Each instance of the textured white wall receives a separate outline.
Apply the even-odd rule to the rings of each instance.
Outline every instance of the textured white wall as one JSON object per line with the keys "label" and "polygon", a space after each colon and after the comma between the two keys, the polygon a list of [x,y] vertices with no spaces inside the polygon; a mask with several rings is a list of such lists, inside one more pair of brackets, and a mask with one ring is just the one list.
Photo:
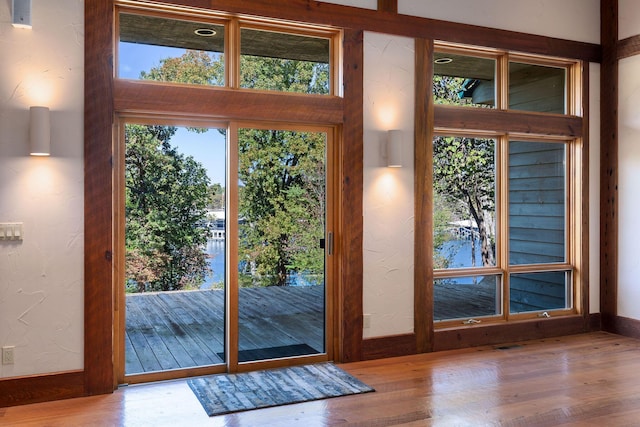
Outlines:
{"label": "textured white wall", "polygon": [[618,223],[619,230],[625,230],[619,233],[618,286],[618,315],[625,317],[640,319],[640,258],[640,229],[639,224],[640,200],[638,196],[638,184],[640,180],[640,107],[638,100],[640,96],[640,55],[621,60],[619,66],[619,168]]}
{"label": "textured white wall", "polygon": [[[521,32],[578,41],[594,43],[600,43],[600,0],[434,0],[423,1],[409,0],[398,0],[398,12],[402,14],[417,16]],[[626,0],[633,3],[638,0]]]}
{"label": "textured white wall", "polygon": [[[413,269],[414,225],[413,143],[414,139],[414,39],[365,32],[364,39],[364,233],[363,239],[364,283],[364,314],[370,316],[371,327],[364,329],[364,337],[379,336],[413,332]],[[387,130],[401,129],[403,137],[403,168],[388,168],[380,152],[387,137]]]}
{"label": "textured white wall", "polygon": [[618,0],[619,6],[619,39],[623,39],[640,34],[640,5],[637,0]]}
{"label": "textured white wall", "polygon": [[[32,29],[18,29],[11,26],[10,1],[0,1],[0,132],[0,222],[24,222],[24,238],[22,242],[0,242],[0,346],[15,346],[15,365],[0,365],[0,378],[79,369],[83,367],[83,92],[83,0],[32,0]],[[51,108],[51,158],[33,158],[28,156],[28,108],[33,105],[45,105]]]}

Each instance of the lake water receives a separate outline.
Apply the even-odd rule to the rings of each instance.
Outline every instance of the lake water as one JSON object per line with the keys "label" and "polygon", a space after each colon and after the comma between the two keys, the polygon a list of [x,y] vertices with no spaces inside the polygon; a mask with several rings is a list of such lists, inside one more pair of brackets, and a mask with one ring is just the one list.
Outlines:
{"label": "lake water", "polygon": [[[224,240],[210,240],[207,245],[207,252],[209,264],[212,271],[210,275],[205,280],[199,289],[209,289],[213,286],[224,282],[225,270],[225,244]],[[288,281],[288,286],[308,286],[314,284],[305,278],[304,273],[297,273],[289,276]]]}
{"label": "lake water", "polygon": [[[225,252],[225,244],[224,240],[213,240],[208,242],[207,247],[207,253],[209,257],[209,264],[212,272],[206,279],[200,289],[209,289],[215,284],[224,282]],[[443,245],[442,254],[451,254],[452,258],[450,266],[452,268],[472,267],[471,258],[471,240],[450,240]],[[290,285],[295,286],[303,286],[311,284],[304,279],[304,275],[300,273],[292,276]],[[476,242],[476,266],[481,266],[481,259],[480,242]],[[469,278],[455,279],[461,283],[469,280]]]}

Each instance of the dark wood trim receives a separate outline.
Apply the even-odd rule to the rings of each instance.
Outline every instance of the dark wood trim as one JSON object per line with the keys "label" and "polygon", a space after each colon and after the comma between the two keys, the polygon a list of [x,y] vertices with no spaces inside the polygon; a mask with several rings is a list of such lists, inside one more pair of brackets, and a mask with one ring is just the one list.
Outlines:
{"label": "dark wood trim", "polygon": [[5,407],[78,397],[85,395],[85,374],[81,371],[73,372],[59,373],[16,378],[0,379],[0,407]]}
{"label": "dark wood trim", "polygon": [[411,16],[394,14],[367,9],[350,7],[323,2],[307,0],[256,0],[240,2],[236,0],[165,0],[166,3],[240,14],[334,26],[340,28],[349,28],[419,38],[439,40],[537,54],[584,60],[591,62],[601,62],[602,52],[600,45],[490,28]]}
{"label": "dark wood trim", "polygon": [[587,332],[583,315],[576,316],[552,318],[540,320],[536,319],[527,321],[508,323],[478,325],[470,327],[439,330],[435,330],[434,351],[439,351],[512,342],[561,336]]}
{"label": "dark wood trim", "polygon": [[640,54],[640,35],[636,35],[619,41],[617,43],[617,50],[616,57],[618,60],[629,57],[635,56]]}
{"label": "dark wood trim", "polygon": [[85,252],[85,288],[84,299],[85,303],[84,348],[85,392],[89,395],[113,392],[114,387],[113,354],[113,282],[112,201],[112,126],[113,118],[112,87],[113,65],[113,0],[85,0],[85,64],[84,81],[85,89],[84,106],[84,154]]}
{"label": "dark wood trim", "polygon": [[578,138],[583,136],[583,118],[574,116],[548,115],[537,113],[531,113],[516,111],[509,111],[480,108],[460,108],[441,106],[434,106],[434,124],[436,128],[447,128],[474,131],[494,131],[498,129],[505,132],[544,136],[544,135],[565,136],[569,138]]}
{"label": "dark wood trim", "polygon": [[340,147],[341,155],[340,175],[342,181],[340,198],[342,217],[340,223],[341,235],[338,242],[340,249],[341,299],[338,303],[342,314],[340,330],[340,362],[347,362],[362,360],[363,302],[363,131],[363,70],[364,52],[362,31],[344,30],[344,114],[343,139]]}
{"label": "dark wood trim", "polygon": [[389,13],[397,14],[398,12],[398,0],[378,0],[378,5],[377,7],[378,11],[381,11]]}
{"label": "dark wood trim", "polygon": [[613,316],[608,322],[608,328],[607,332],[618,334],[627,337],[638,339],[640,339],[640,320],[619,316]]}
{"label": "dark wood trim", "polygon": [[245,118],[249,116],[254,120],[277,121],[286,118],[287,122],[298,122],[308,124],[338,124],[343,122],[343,98],[328,96],[302,96],[294,94],[256,92],[217,88],[192,87],[181,85],[164,85],[144,82],[115,80],[114,85],[114,109],[119,112],[146,112],[163,113],[194,118],[193,111],[198,111],[202,117],[224,119]]}
{"label": "dark wood trim", "polygon": [[415,88],[415,155],[414,181],[415,191],[414,197],[415,203],[414,248],[414,327],[417,352],[430,352],[433,347],[433,274],[432,220],[433,198],[432,174],[433,166],[432,155],[433,125],[433,98],[430,94],[433,75],[432,57],[434,45],[432,40],[416,39],[415,44],[416,59]]}
{"label": "dark wood trim", "polygon": [[601,130],[600,207],[601,222],[600,231],[600,309],[602,316],[603,329],[608,331],[616,325],[610,323],[617,314],[618,280],[618,77],[618,64],[616,52],[618,33],[618,0],[601,0],[601,36],[604,55],[601,67],[601,80],[600,84],[601,96],[600,122]]}
{"label": "dark wood trim", "polygon": [[415,354],[418,352],[416,346],[417,339],[415,334],[402,334],[404,335],[399,335],[380,337],[365,339],[363,342],[363,360],[368,360],[377,359]]}
{"label": "dark wood trim", "polygon": [[588,331],[591,332],[601,331],[602,329],[602,319],[600,313],[594,313],[588,315],[589,322],[588,325]]}

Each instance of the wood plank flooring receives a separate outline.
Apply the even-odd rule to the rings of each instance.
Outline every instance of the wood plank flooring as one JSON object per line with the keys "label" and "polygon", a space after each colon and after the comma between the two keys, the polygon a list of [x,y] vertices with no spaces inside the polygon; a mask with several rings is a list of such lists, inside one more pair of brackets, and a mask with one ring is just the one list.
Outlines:
{"label": "wood plank flooring", "polygon": [[[126,365],[125,372],[129,375],[139,373],[219,364],[224,362],[224,292],[220,290],[203,290],[132,294],[126,296],[125,358]],[[324,286],[319,286],[292,287],[241,288],[239,292],[239,347],[242,354],[260,359],[290,355],[304,346],[309,351],[304,354],[312,354],[324,351]]]}
{"label": "wood plank flooring", "polygon": [[601,332],[525,342],[497,347],[485,347],[345,364],[340,367],[377,389],[374,393],[330,399],[209,418],[184,380],[123,387],[110,395],[106,395],[6,408],[0,408],[0,425],[13,426],[332,426],[425,426],[635,426],[640,425],[640,341]]}

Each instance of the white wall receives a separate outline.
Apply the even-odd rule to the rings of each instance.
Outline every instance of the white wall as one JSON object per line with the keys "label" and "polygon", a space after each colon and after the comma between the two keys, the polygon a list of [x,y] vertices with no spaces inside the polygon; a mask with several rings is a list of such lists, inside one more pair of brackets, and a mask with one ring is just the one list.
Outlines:
{"label": "white wall", "polygon": [[[0,378],[79,369],[83,367],[83,105],[83,0],[33,0],[32,18],[33,29],[18,29],[11,25],[10,1],[0,1],[0,132],[0,222],[23,222],[25,239],[21,242],[0,241],[0,346],[15,346],[15,365],[0,365]],[[34,105],[45,105],[51,108],[51,156],[47,158],[28,157],[28,108]]]}
{"label": "white wall", "polygon": [[[365,317],[371,326],[364,329],[364,337],[409,333],[413,331],[414,200],[413,163],[414,121],[414,86],[415,56],[414,39],[364,32],[364,178],[364,234],[363,238],[364,286],[363,306]],[[381,153],[387,138],[387,130],[401,129],[403,137],[403,168],[388,168]]]}
{"label": "white wall", "polygon": [[402,14],[417,16],[521,32],[578,41],[594,43],[600,43],[600,0],[438,0],[419,1],[413,0],[398,0],[398,12]]}
{"label": "white wall", "polygon": [[[619,140],[618,169],[619,192],[618,197],[618,229],[625,233],[619,233],[618,252],[618,315],[640,320],[640,256],[640,229],[638,223],[640,208],[640,199],[637,188],[640,181],[640,105],[640,56],[622,59],[619,64],[619,123],[618,136]],[[623,39],[640,34],[640,9],[636,0],[619,0],[619,38]]]}
{"label": "white wall", "polygon": [[640,320],[640,259],[640,229],[639,225],[640,199],[638,195],[638,184],[640,180],[640,107],[638,100],[640,96],[640,55],[619,61],[619,154],[618,158],[619,204],[618,229],[625,232],[619,233],[618,254],[618,313],[621,316]]}

